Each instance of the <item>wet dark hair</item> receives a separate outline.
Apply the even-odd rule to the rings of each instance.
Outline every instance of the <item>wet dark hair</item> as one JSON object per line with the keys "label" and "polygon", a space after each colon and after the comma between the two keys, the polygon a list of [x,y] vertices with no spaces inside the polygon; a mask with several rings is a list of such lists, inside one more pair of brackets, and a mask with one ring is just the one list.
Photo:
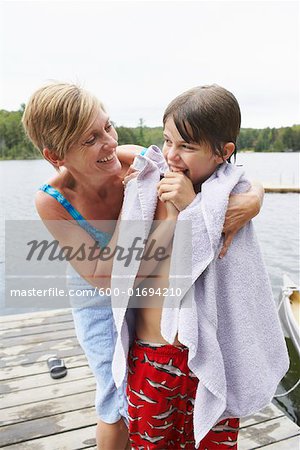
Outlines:
{"label": "wet dark hair", "polygon": [[193,88],[176,97],[166,108],[163,118],[164,127],[168,118],[172,117],[176,127],[183,140],[189,143],[196,143],[198,144],[205,143],[211,146],[212,152],[218,156],[224,157],[223,148],[227,142],[235,143],[234,158],[237,150],[236,141],[240,130],[241,116],[239,105],[234,95],[230,92],[220,86],[214,84]]}

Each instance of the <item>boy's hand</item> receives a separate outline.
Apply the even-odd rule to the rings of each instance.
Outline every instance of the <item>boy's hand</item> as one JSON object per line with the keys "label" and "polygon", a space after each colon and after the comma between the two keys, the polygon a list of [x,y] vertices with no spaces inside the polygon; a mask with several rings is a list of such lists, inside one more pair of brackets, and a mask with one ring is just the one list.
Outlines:
{"label": "boy's hand", "polygon": [[193,185],[190,179],[185,175],[181,172],[169,172],[169,171],[165,173],[165,177],[159,182],[157,187],[159,199],[164,202],[168,200],[172,202],[175,207],[180,211],[184,209],[193,201],[196,196]]}

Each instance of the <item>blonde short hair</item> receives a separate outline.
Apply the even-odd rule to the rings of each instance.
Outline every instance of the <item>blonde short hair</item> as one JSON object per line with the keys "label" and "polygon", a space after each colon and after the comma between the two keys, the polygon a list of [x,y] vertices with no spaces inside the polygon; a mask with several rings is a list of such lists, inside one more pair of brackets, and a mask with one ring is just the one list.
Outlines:
{"label": "blonde short hair", "polygon": [[103,106],[99,100],[89,92],[74,84],[54,82],[43,87],[34,92],[27,104],[22,119],[22,123],[27,135],[37,149],[43,154],[43,149],[47,148],[52,151],[61,159],[63,159],[71,145],[77,142],[82,134],[90,127],[95,115],[99,109],[105,110]]}

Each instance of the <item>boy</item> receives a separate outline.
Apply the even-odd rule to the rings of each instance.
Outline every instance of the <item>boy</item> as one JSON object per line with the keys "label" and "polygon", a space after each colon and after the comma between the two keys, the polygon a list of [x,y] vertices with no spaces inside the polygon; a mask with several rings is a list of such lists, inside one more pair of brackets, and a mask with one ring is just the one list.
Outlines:
{"label": "boy", "polygon": [[[130,438],[133,448],[161,449],[172,448],[193,448],[208,449],[237,448],[239,418],[257,411],[270,402],[278,383],[288,369],[288,358],[269,284],[251,224],[240,230],[225,259],[218,259],[222,230],[229,193],[249,190],[249,185],[241,171],[225,162],[235,153],[241,118],[239,106],[234,96],[224,88],[214,85],[194,88],[174,99],[167,108],[163,118],[165,139],[163,153],[171,170],[158,185],[159,198],[163,201],[171,201],[181,212],[179,219],[192,221],[193,264],[191,289],[183,296],[179,296],[180,308],[174,307],[174,298],[166,297],[163,303],[164,308],[150,307],[162,301],[159,294],[149,297],[152,303],[137,310],[135,331],[136,337],[129,354],[128,389]],[[116,309],[114,314],[119,335],[116,347],[113,369],[117,386],[122,378],[121,350],[127,348],[125,326]],[[143,284],[144,289],[172,288],[172,278],[169,285],[166,281],[170,268],[168,260],[159,264],[158,272],[162,277],[145,280]],[[141,175],[137,176],[138,190],[131,187],[126,199],[132,204],[143,197],[142,187],[144,182],[148,193],[150,181],[145,175],[148,161],[142,166],[139,156]],[[154,219],[163,220],[165,212],[159,205]],[[145,217],[146,207],[141,200],[141,218]],[[152,160],[153,147],[144,156]],[[130,206],[125,199],[124,209]],[[191,308],[183,307],[190,301]]]}
{"label": "boy", "polygon": [[[77,248],[82,244],[87,248],[106,245],[114,230],[114,223],[118,218],[123,201],[124,187],[122,182],[131,160],[134,148],[139,153],[142,148],[131,146],[117,147],[117,134],[101,102],[90,93],[76,85],[65,83],[51,83],[37,90],[31,97],[27,104],[22,121],[28,137],[39,150],[45,159],[56,169],[56,173],[40,189],[36,195],[36,208],[41,218],[62,247]],[[109,295],[93,295],[92,300],[88,293],[95,292],[94,286],[102,287],[104,282],[109,282],[110,269],[98,268],[102,261],[72,258],[75,270],[70,269],[67,287],[80,293],[77,307],[72,309],[78,339],[86,355],[97,382],[97,388],[95,404],[98,419],[97,434],[97,442],[100,449],[125,449],[128,437],[127,429],[122,417],[126,415],[126,403],[123,397],[123,389],[116,390],[112,377],[111,366],[115,333]],[[244,217],[256,215],[259,208],[259,204],[245,199],[241,201],[242,210],[246,210]],[[98,229],[98,225],[107,227],[106,232]],[[107,273],[108,277],[102,278],[103,273]]]}

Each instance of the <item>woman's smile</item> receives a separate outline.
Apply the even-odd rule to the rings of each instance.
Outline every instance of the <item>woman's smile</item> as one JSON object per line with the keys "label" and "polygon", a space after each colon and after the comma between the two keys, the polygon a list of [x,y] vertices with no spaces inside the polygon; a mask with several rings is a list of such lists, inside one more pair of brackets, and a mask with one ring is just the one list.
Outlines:
{"label": "woman's smile", "polygon": [[108,156],[105,156],[105,157],[98,160],[97,159],[97,163],[106,163],[106,164],[112,161],[116,155],[114,154],[116,153],[113,153]]}

